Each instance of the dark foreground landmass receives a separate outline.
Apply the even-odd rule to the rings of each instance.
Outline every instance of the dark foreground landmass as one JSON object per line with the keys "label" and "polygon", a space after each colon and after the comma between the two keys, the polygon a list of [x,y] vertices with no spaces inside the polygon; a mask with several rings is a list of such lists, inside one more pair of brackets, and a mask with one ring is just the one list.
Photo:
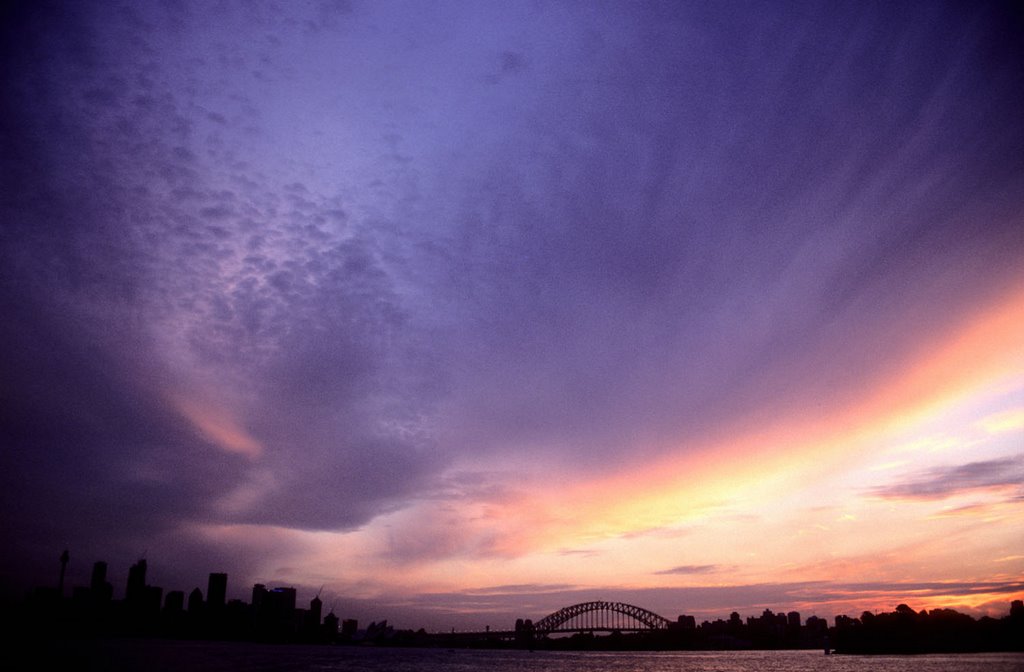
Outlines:
{"label": "dark foreground landmass", "polygon": [[69,598],[63,588],[63,568],[68,559],[65,551],[59,587],[37,589],[18,605],[3,605],[1,629],[12,641],[35,642],[121,638],[158,638],[184,640],[462,648],[518,648],[536,650],[605,650],[610,651],[819,649],[829,652],[857,654],[898,654],[1024,651],[1024,601],[1013,600],[1007,616],[974,618],[950,609],[915,610],[902,603],[889,613],[863,612],[859,618],[838,615],[832,625],[815,615],[803,620],[798,612],[774,613],[766,608],[761,615],[742,618],[734,611],[729,618],[697,623],[695,617],[683,615],[673,622],[631,605],[588,603],[565,609],[575,615],[598,604],[660,619],[656,627],[611,626],[605,619],[559,620],[559,630],[547,630],[551,616],[537,624],[520,618],[512,629],[502,631],[429,633],[424,630],[397,630],[385,621],[359,629],[356,619],[341,619],[332,612],[323,617],[320,597],[314,597],[307,609],[297,607],[295,588],[253,586],[251,603],[226,599],[227,574],[211,573],[205,599],[200,589],[167,592],[146,583],[146,560],[141,560],[130,568],[124,600],[112,600],[113,588],[106,578],[106,563],[96,562],[90,586],[73,588]]}
{"label": "dark foreground landmass", "polygon": [[524,628],[508,631],[429,633],[424,630],[398,630],[384,621],[359,630],[351,619],[345,631],[339,630],[337,618],[314,623],[308,610],[297,609],[287,615],[279,610],[262,610],[238,603],[218,610],[142,613],[122,602],[86,606],[67,600],[57,603],[37,603],[20,613],[21,621],[8,624],[7,633],[26,640],[128,638],[163,638],[174,639],[410,647],[481,648],[521,648],[537,650],[598,650],[602,651],[816,649],[853,654],[898,654],[1024,651],[1024,607],[1014,601],[1010,614],[998,619],[983,616],[980,620],[947,608],[916,612],[905,604],[888,613],[865,612],[858,618],[837,616],[834,626],[813,616],[803,623],[795,613],[775,614],[767,609],[761,616],[742,619],[735,612],[729,619],[697,624],[683,618],[666,629],[604,632],[597,629],[543,636]]}

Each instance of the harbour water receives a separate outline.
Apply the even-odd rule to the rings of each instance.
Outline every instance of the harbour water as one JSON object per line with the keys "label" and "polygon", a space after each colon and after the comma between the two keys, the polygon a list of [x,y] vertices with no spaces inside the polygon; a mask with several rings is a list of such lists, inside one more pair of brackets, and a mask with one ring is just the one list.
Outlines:
{"label": "harbour water", "polygon": [[[1024,653],[995,653],[904,656],[865,656],[825,655],[820,651],[638,652],[568,652],[505,650],[464,650],[312,646],[158,640],[86,640],[57,644],[40,654],[63,669],[80,671],[105,670],[112,672],[176,672],[181,671],[200,672],[271,671],[294,672],[664,672],[878,672],[1024,672]],[[37,658],[31,670],[49,668]]]}

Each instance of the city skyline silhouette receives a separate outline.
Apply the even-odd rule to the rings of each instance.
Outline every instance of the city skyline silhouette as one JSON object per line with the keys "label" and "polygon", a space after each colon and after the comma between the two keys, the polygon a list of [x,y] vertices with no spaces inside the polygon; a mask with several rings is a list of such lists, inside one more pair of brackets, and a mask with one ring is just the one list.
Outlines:
{"label": "city skyline silhouette", "polygon": [[742,618],[738,612],[710,621],[683,614],[670,619],[639,606],[617,602],[594,601],[567,606],[538,619],[517,618],[513,627],[465,631],[428,632],[425,628],[397,627],[385,619],[360,629],[358,619],[338,617],[332,606],[325,614],[319,590],[306,607],[299,606],[295,587],[252,585],[251,600],[225,599],[228,577],[224,572],[209,572],[206,597],[198,586],[188,593],[149,584],[145,557],[130,566],[123,599],[115,599],[106,561],[94,562],[89,586],[73,586],[70,596],[65,595],[65,571],[71,557],[66,549],[61,555],[57,587],[36,587],[21,604],[5,605],[3,629],[16,637],[58,642],[97,638],[160,638],[176,640],[245,641],[253,643],[592,650],[692,650],[821,649],[825,653],[890,654],[1024,651],[1024,601],[1014,599],[1005,617],[976,619],[947,608],[918,612],[902,602],[890,613],[865,611],[858,617],[837,614],[833,624],[814,615],[804,618],[797,611],[775,613],[766,607],[760,615]]}

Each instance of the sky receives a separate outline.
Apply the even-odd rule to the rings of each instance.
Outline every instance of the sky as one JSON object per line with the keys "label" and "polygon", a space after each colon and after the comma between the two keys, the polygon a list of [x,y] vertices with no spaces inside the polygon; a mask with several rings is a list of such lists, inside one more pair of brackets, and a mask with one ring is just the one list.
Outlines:
{"label": "sky", "polygon": [[683,613],[706,619],[792,609],[822,617],[909,605],[1002,616],[1024,593],[1024,23],[1013,3],[428,1],[275,2],[99,1],[5,3],[0,12],[0,495],[0,590],[8,596],[57,581],[60,552],[69,548],[68,584],[87,585],[92,562],[105,559],[119,598],[131,563],[146,557],[149,582],[169,590],[205,589],[208,572],[228,572],[228,596],[248,600],[253,583],[297,586],[300,605],[318,592],[340,617],[440,630],[504,627],[591,599],[627,601],[672,619]]}

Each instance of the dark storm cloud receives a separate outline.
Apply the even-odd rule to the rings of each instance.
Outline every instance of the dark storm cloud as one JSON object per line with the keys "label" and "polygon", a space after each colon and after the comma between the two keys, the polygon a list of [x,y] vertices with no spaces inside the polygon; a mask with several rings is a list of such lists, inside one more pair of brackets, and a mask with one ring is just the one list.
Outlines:
{"label": "dark storm cloud", "polygon": [[[153,546],[153,537],[176,529],[183,520],[209,518],[208,504],[221,495],[222,489],[240,483],[238,459],[216,450],[153,397],[147,385],[138,383],[153,374],[153,370],[123,358],[138,347],[140,338],[128,321],[120,323],[120,333],[106,340],[91,335],[72,305],[55,307],[25,292],[14,298],[4,294],[3,346],[0,424],[2,443],[4,533],[8,550],[3,569],[5,582],[39,579],[55,546],[73,546],[81,567],[101,558],[125,565]],[[220,483],[209,480],[208,474],[220,474]]]}
{"label": "dark storm cloud", "polygon": [[999,488],[1024,487],[1024,457],[1018,456],[1002,459],[975,462],[959,465],[933,468],[914,474],[909,475],[904,479],[895,483],[874,488],[869,491],[872,496],[890,499],[906,499],[939,500],[958,495]]}
{"label": "dark storm cloud", "polygon": [[[72,544],[79,552],[112,559],[142,552],[152,539],[188,522],[252,522],[335,529],[359,525],[390,507],[438,463],[423,451],[426,442],[399,428],[422,407],[405,389],[421,367],[402,358],[417,356],[405,337],[403,311],[367,237],[345,227],[344,204],[295,184],[280,187],[232,157],[244,104],[209,115],[196,105],[172,66],[155,59],[153,39],[164,38],[154,21],[105,24],[85,7],[47,6],[15,9],[8,31],[3,143],[5,184],[3,242],[3,354],[5,539],[22,565],[4,568],[5,575],[21,574],[54,545]],[[204,385],[207,378],[217,381],[212,392],[259,394],[241,420],[268,448],[260,466],[228,454],[168,405],[169,397]],[[225,495],[254,488],[251,506],[224,508]]]}

